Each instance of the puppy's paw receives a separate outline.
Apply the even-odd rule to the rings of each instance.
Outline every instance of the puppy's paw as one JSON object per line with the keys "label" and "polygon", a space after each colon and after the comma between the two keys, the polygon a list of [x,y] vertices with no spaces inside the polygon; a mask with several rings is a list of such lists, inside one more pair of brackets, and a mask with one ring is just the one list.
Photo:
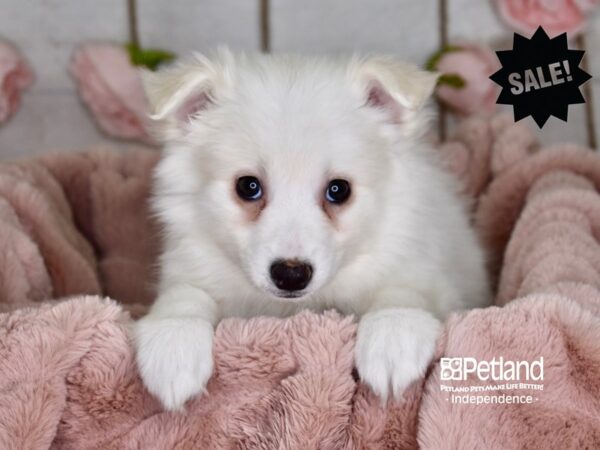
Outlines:
{"label": "puppy's paw", "polygon": [[434,353],[435,345],[441,326],[440,322],[429,313],[419,309],[391,308],[368,313],[359,321],[355,354],[356,367],[362,380],[378,395],[385,401],[390,393],[398,400],[408,385],[423,375]]}
{"label": "puppy's paw", "polygon": [[172,410],[182,410],[185,401],[203,391],[212,373],[213,367],[212,351],[213,337],[213,327],[208,321],[194,318],[156,318],[150,315],[134,323],[133,334],[137,349],[136,359],[139,371],[145,385],[150,392],[160,400],[165,409]]}

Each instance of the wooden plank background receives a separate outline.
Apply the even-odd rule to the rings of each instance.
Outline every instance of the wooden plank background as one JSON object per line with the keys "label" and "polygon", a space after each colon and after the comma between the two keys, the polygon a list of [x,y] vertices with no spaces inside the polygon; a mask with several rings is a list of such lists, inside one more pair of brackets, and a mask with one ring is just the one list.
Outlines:
{"label": "wooden plank background", "polygon": [[[181,0],[174,2],[159,0],[137,0],[137,20],[139,37],[143,46],[165,48],[182,55],[194,50],[202,51],[223,43],[238,49],[280,52],[331,53],[365,51],[392,53],[420,65],[444,42],[452,43],[467,41],[483,43],[495,49],[511,48],[512,32],[496,15],[493,0],[317,0]],[[90,40],[126,42],[131,33],[126,0],[83,1],[79,0],[0,0],[0,36],[9,39],[19,47],[34,68],[37,81],[23,96],[22,107],[10,121],[0,126],[0,160],[52,150],[78,151],[99,143],[105,143],[124,148],[132,143],[113,140],[102,134],[78,99],[73,81],[67,71],[68,61],[78,43]],[[589,105],[570,105],[568,124],[552,117],[540,133],[543,143],[568,142],[587,144],[595,142],[596,130],[600,130],[600,75],[588,83]],[[600,74],[600,13],[596,14],[579,44],[586,50],[586,62],[592,75]],[[451,129],[455,119],[446,116],[444,123]],[[532,120],[527,118],[530,128],[537,129]]]}

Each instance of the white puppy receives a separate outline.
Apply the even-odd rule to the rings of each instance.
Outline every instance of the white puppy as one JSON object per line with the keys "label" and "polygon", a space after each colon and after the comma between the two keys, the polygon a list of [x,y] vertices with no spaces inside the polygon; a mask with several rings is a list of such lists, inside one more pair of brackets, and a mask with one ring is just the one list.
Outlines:
{"label": "white puppy", "polygon": [[165,149],[156,171],[153,207],[164,227],[164,249],[160,262],[159,295],[149,314],[134,326],[139,371],[148,389],[169,409],[180,409],[186,400],[203,391],[213,369],[212,339],[215,326],[224,317],[289,316],[306,307],[318,311],[331,308],[360,317],[355,355],[359,375],[380,397],[399,396],[408,384],[423,374],[432,356],[441,321],[450,311],[484,304],[488,294],[482,254],[450,177],[437,167],[433,150],[420,138],[427,120],[423,110],[438,77],[388,58],[373,57],[339,60],[286,56],[236,55],[222,50],[210,59],[198,55],[193,61],[146,77],[146,88]]}

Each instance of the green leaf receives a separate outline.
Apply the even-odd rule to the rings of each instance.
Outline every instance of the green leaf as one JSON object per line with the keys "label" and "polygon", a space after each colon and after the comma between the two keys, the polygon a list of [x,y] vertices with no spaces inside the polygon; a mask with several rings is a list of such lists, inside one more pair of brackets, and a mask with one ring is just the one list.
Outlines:
{"label": "green leaf", "polygon": [[129,42],[126,46],[132,64],[138,66],[142,66],[154,71],[163,63],[171,61],[175,58],[175,54],[171,53],[171,52],[159,49],[143,49]]}
{"label": "green leaf", "polygon": [[446,73],[441,75],[438,79],[438,85],[446,85],[450,86],[454,88],[460,89],[464,87],[466,83],[464,79],[460,75],[452,73]]}
{"label": "green leaf", "polygon": [[442,56],[449,52],[459,51],[462,50],[462,47],[450,45],[447,45],[430,56],[425,65],[425,69],[429,71],[437,71],[437,65]]}

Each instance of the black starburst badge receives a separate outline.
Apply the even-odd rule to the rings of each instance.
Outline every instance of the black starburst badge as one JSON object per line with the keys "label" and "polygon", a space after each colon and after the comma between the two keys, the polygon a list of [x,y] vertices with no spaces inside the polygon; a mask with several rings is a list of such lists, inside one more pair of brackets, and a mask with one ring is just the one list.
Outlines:
{"label": "black starburst badge", "polygon": [[551,115],[567,122],[569,104],[586,103],[578,87],[592,77],[578,67],[585,51],[569,50],[566,33],[551,39],[540,26],[530,40],[516,33],[514,33],[513,50],[500,51],[496,52],[503,68],[489,77],[503,88],[497,100],[497,104],[512,104],[514,108],[514,120],[518,121],[530,115],[541,129]]}

